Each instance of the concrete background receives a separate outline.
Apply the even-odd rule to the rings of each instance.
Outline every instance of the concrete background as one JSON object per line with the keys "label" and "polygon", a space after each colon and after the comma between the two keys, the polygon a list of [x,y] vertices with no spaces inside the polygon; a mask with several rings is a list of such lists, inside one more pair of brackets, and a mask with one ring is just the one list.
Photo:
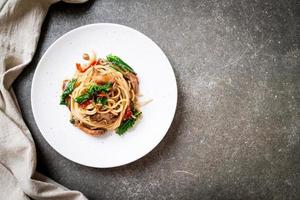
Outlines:
{"label": "concrete background", "polygon": [[[263,1],[253,0],[212,0],[170,0],[162,1],[104,0],[90,2],[83,5],[72,5],[61,3],[52,6],[45,21],[37,51],[33,61],[17,80],[14,86],[25,120],[32,132],[38,151],[38,170],[71,189],[79,190],[91,199],[300,199],[300,21],[300,5],[294,0],[267,0]],[[30,102],[30,89],[33,74],[38,61],[47,48],[58,38],[65,33],[79,26],[99,22],[107,22],[124,24],[140,31],[150,37],[161,47],[168,57],[175,71],[179,92],[178,106],[174,121],[166,136],[156,149],[143,158],[126,166],[110,169],[98,169],[82,166],[65,159],[46,143],[34,122]]]}

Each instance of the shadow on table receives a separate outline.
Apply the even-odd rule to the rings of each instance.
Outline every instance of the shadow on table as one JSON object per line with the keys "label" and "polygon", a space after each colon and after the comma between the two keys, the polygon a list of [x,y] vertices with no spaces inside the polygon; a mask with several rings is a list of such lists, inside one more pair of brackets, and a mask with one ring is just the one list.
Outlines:
{"label": "shadow on table", "polygon": [[[75,4],[77,3],[71,3],[59,2],[55,4],[54,4],[49,8],[52,9],[56,12],[62,12],[67,14],[65,15],[74,15],[78,16],[83,14],[84,12],[88,11],[93,4],[94,4],[95,0],[88,0],[87,2],[83,3]],[[67,10],[66,8],[67,6]]]}

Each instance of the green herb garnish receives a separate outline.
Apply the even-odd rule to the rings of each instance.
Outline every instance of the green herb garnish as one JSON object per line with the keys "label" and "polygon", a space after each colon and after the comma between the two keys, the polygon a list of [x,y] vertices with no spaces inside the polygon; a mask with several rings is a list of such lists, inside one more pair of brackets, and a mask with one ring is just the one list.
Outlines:
{"label": "green herb garnish", "polygon": [[90,100],[91,95],[89,93],[85,93],[87,94],[84,94],[75,98],[75,102],[79,103],[80,104],[88,100],[89,98]]}
{"label": "green herb garnish", "polygon": [[66,87],[61,96],[60,100],[60,104],[63,105],[67,105],[66,99],[68,96],[68,95],[72,93],[75,88],[75,84],[77,80],[78,79],[71,79],[73,80],[69,81]]}
{"label": "green herb garnish", "polygon": [[132,68],[120,58],[117,56],[111,54],[106,57],[108,61],[119,67],[120,69],[124,71],[128,71],[133,73],[136,74]]}
{"label": "green herb garnish", "polygon": [[116,129],[116,133],[119,135],[123,135],[129,128],[133,127],[133,125],[134,125],[136,121],[138,116],[142,114],[142,112],[140,112],[134,111],[134,114],[135,118],[131,118],[126,120],[122,122],[120,126]]}
{"label": "green herb garnish", "polygon": [[94,95],[94,93],[98,92],[102,92],[106,93],[110,91],[109,90],[112,85],[112,83],[107,83],[104,85],[91,85],[88,89],[87,93],[86,93],[75,98],[75,102],[80,103],[80,104],[83,103],[89,99]]}
{"label": "green herb garnish", "polygon": [[107,103],[107,98],[105,97],[99,97],[96,99],[96,103],[98,103],[102,105],[106,105]]}
{"label": "green herb garnish", "polygon": [[123,135],[129,128],[133,127],[134,123],[135,123],[135,119],[134,118],[130,118],[130,119],[123,121],[119,127],[117,128],[116,133],[119,135]]}
{"label": "green herb garnish", "polygon": [[110,87],[111,89],[112,83],[108,82],[110,83],[106,83],[105,85],[93,85],[89,87],[88,92],[88,93],[92,95],[96,92],[102,92],[106,93],[109,92]]}
{"label": "green herb garnish", "polygon": [[136,118],[142,114],[142,112],[138,112],[136,111],[135,110],[134,115]]}

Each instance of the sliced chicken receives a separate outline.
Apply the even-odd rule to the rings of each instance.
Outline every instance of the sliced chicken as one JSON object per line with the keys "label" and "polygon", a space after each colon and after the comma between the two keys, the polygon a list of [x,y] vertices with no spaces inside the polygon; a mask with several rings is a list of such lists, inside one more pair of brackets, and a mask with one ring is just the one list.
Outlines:
{"label": "sliced chicken", "polygon": [[75,126],[82,130],[84,132],[90,135],[97,136],[97,135],[101,135],[105,133],[105,130],[104,129],[100,129],[94,130],[88,128],[82,124],[80,123],[76,123]]}
{"label": "sliced chicken", "polygon": [[135,74],[128,72],[127,71],[124,75],[126,79],[127,78],[130,82],[131,84],[135,94],[138,94],[139,82],[137,76]]}
{"label": "sliced chicken", "polygon": [[66,86],[69,81],[70,80],[64,80],[62,86],[62,90],[63,92],[66,88]]}
{"label": "sliced chicken", "polygon": [[108,124],[110,124],[114,122],[116,122],[114,121],[118,118],[117,117],[110,113],[98,113],[91,116],[92,121],[93,120],[99,122],[103,120],[106,120]]}
{"label": "sliced chicken", "polygon": [[104,84],[109,83],[107,82],[113,83],[115,82],[114,78],[111,77],[107,75],[94,75],[93,80],[96,82],[94,83],[100,84]]}

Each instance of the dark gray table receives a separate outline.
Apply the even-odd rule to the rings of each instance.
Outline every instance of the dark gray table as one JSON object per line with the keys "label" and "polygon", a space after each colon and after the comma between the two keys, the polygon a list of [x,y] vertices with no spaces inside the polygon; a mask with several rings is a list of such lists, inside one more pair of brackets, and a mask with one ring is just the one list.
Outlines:
{"label": "dark gray table", "polygon": [[[83,5],[72,5],[61,3],[52,6],[46,19],[36,54],[33,60],[14,85],[25,120],[32,132],[38,151],[38,170],[71,189],[80,190],[91,199],[300,199],[300,193],[300,34],[299,5],[295,1],[278,1],[268,0],[259,2],[254,0],[192,1],[185,0],[151,1],[129,1],[106,0],[92,1]],[[124,24],[140,31],[152,38],[165,52],[174,68],[179,91],[177,112],[172,125],[166,136],[156,149],[142,159],[126,166],[110,169],[98,169],[82,166],[65,159],[47,144],[34,122],[30,102],[30,90],[32,77],[38,61],[49,45],[66,32],[82,25],[99,22],[108,22]]]}

